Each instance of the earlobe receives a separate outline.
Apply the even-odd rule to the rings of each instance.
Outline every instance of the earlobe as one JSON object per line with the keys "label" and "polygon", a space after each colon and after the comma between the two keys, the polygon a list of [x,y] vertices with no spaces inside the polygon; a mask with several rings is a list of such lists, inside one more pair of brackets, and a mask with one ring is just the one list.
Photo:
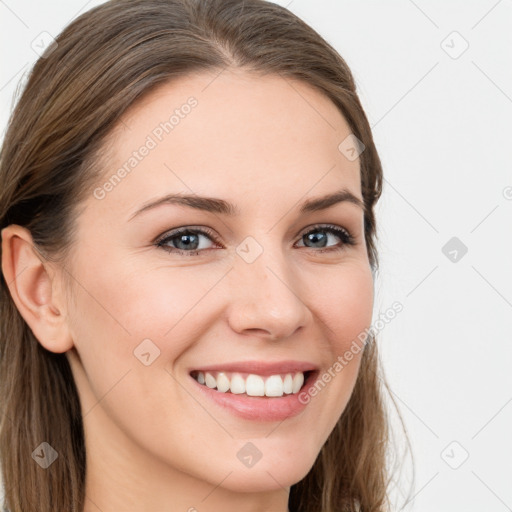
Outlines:
{"label": "earlobe", "polygon": [[56,276],[51,265],[37,250],[34,246],[32,237],[29,230],[21,226],[11,225],[2,230],[2,271],[12,297],[18,310],[38,340],[47,350],[58,353],[65,352],[70,349],[73,345],[65,317],[65,304],[60,302],[55,279]]}

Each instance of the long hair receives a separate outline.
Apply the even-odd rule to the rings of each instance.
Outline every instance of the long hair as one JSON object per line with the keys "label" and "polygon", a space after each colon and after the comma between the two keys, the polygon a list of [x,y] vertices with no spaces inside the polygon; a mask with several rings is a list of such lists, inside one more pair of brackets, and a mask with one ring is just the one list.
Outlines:
{"label": "long hair", "polygon": [[[285,8],[263,0],[112,0],[88,11],[69,24],[35,64],[12,113],[0,155],[0,229],[14,223],[28,228],[42,256],[62,262],[73,240],[75,220],[79,214],[78,206],[102,171],[101,151],[109,133],[129,107],[161,84],[196,71],[219,71],[231,67],[300,80],[318,89],[334,103],[365,148],[360,157],[361,187],[364,204],[364,232],[372,273],[378,269],[374,207],[382,192],[382,167],[351,71],[335,49],[307,24]],[[85,497],[86,453],[79,397],[66,356],[43,349],[16,308],[2,274],[0,289],[0,451],[5,498],[4,505],[12,512],[83,512]],[[292,512],[380,512],[386,510],[389,478],[386,463],[388,424],[382,392],[383,383],[375,338],[366,343],[355,387],[347,406],[308,474],[290,490],[289,505]],[[59,459],[44,471],[30,455],[44,440],[58,451]]]}

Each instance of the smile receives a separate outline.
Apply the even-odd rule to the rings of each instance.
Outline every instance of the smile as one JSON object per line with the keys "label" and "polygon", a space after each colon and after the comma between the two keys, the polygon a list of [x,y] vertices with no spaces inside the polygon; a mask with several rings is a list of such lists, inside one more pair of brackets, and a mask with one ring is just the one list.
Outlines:
{"label": "smile", "polygon": [[258,374],[222,371],[212,372],[194,371],[190,374],[199,384],[203,385],[222,393],[243,394],[250,396],[282,397],[284,395],[297,394],[303,385],[305,380],[310,372],[297,372],[264,376]]}
{"label": "smile", "polygon": [[317,365],[304,362],[288,361],[290,362],[247,362],[227,363],[188,371],[199,398],[206,400],[225,413],[247,420],[261,422],[283,421],[298,415],[306,408],[307,404],[299,399],[304,389],[312,385],[319,378],[320,372]]}

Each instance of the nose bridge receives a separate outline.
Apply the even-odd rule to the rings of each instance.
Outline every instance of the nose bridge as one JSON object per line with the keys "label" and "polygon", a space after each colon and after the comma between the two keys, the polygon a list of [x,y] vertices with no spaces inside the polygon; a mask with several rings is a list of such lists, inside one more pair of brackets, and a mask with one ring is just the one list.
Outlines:
{"label": "nose bridge", "polygon": [[233,328],[240,332],[248,329],[267,331],[267,335],[275,339],[288,337],[307,322],[309,310],[300,295],[296,285],[291,264],[279,243],[275,242],[271,243],[273,237],[269,235],[260,237],[261,243],[252,237],[247,237],[237,248],[237,255],[234,265],[234,271],[230,273],[232,281],[234,280],[230,320]]}

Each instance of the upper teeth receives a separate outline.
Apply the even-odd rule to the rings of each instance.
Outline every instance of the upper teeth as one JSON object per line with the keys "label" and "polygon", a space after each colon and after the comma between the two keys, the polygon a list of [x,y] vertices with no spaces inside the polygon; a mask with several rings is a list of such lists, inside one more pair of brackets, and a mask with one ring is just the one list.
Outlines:
{"label": "upper teeth", "polygon": [[210,388],[215,388],[219,391],[224,393],[228,391],[234,394],[240,394],[245,393],[250,396],[256,396],[279,397],[287,394],[298,393],[304,382],[304,373],[302,372],[284,374],[284,378],[278,374],[269,376],[265,378],[255,374],[249,374],[245,377],[238,373],[229,374],[226,372],[204,373],[200,371],[192,375],[201,384],[205,384]]}

